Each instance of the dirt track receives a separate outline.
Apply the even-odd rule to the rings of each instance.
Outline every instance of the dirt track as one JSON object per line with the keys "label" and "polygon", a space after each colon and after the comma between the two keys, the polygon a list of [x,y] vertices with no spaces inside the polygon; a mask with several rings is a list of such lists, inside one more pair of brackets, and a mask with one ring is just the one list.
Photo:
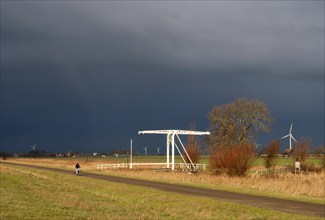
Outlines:
{"label": "dirt track", "polygon": [[[264,208],[268,208],[279,211],[283,212],[306,215],[312,216],[316,216],[325,218],[325,205],[302,202],[273,198],[249,195],[223,191],[206,189],[188,186],[184,186],[165,183],[161,183],[157,182],[120,177],[87,173],[83,172],[82,176],[86,178],[91,178],[104,180],[108,181],[121,183],[134,185],[151,188],[163,191],[172,192],[193,196],[207,197],[208,198],[215,199],[223,201],[236,203],[253,206]],[[69,171],[61,169],[18,164],[12,163],[3,162],[1,163],[28,167],[40,169],[72,175],[76,175],[73,171]]]}

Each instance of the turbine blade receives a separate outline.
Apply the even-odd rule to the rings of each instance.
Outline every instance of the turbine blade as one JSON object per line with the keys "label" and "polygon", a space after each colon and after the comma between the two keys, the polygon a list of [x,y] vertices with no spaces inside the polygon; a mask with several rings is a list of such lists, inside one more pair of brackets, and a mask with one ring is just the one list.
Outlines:
{"label": "turbine blade", "polygon": [[287,138],[289,135],[285,135],[287,136],[283,136],[281,139]]}
{"label": "turbine blade", "polygon": [[291,134],[293,125],[293,122],[290,127],[290,131],[289,134]]}
{"label": "turbine blade", "polygon": [[291,135],[291,138],[296,142],[297,142],[295,138]]}

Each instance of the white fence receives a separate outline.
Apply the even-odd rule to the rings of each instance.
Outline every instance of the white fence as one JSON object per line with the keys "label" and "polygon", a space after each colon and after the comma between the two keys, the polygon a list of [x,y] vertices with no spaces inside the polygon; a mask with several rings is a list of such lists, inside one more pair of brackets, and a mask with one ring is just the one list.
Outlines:
{"label": "white fence", "polygon": [[96,167],[97,170],[115,169],[124,169],[129,168],[129,164],[125,163],[115,163],[113,164],[97,164]]}
{"label": "white fence", "polygon": [[[131,167],[131,163],[115,163],[111,164],[97,164],[96,167],[97,170],[101,170],[101,171],[109,169],[130,169]],[[175,168],[182,171],[193,170],[198,170],[205,171],[206,167],[206,164],[194,164],[194,166],[193,166],[190,164],[181,163],[177,163],[176,165],[175,163]],[[149,168],[161,169],[165,169],[167,168],[167,164],[165,163],[132,163],[132,167],[136,167],[144,169],[145,168]]]}
{"label": "white fence", "polygon": [[179,163],[179,169],[184,170],[200,170],[205,171],[206,167],[206,164],[193,164],[193,165],[190,163],[187,164],[183,163]]}
{"label": "white fence", "polygon": [[275,174],[286,173],[291,172],[291,169],[289,168],[272,168],[270,169],[266,169],[256,170],[253,175],[252,177],[254,177],[258,175],[268,175]]}

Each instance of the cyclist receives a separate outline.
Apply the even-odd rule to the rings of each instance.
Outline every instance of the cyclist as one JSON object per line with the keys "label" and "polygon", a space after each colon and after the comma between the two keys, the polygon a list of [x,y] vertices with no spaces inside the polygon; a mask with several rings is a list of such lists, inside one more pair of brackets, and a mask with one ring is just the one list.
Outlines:
{"label": "cyclist", "polygon": [[76,174],[79,175],[80,171],[80,166],[78,162],[75,166],[76,170]]}

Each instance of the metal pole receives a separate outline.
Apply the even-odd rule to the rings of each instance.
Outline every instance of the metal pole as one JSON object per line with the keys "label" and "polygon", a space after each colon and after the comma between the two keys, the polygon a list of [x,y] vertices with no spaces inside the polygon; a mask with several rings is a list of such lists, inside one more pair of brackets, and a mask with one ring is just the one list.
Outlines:
{"label": "metal pole", "polygon": [[132,169],[132,139],[131,137],[130,144],[130,169]]}
{"label": "metal pole", "polygon": [[168,169],[169,167],[169,149],[170,137],[169,136],[171,135],[167,134],[167,145],[166,149],[167,147],[166,154],[167,157],[166,160],[167,158],[166,163]]}
{"label": "metal pole", "polygon": [[175,139],[174,141],[175,134],[173,132],[172,137],[172,169],[174,172],[175,166],[175,145],[174,147],[175,143]]}

